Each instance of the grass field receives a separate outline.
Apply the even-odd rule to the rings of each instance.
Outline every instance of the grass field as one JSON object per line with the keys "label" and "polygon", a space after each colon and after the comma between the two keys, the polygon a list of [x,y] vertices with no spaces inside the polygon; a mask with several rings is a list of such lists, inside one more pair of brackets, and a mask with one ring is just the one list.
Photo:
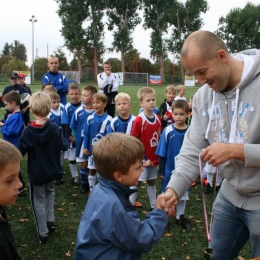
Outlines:
{"label": "grass field", "polygon": [[[26,260],[35,259],[73,259],[76,239],[76,235],[81,215],[84,210],[87,201],[87,197],[79,192],[80,187],[73,187],[71,184],[71,176],[69,172],[68,161],[65,161],[64,164],[67,174],[64,175],[65,179],[65,184],[55,187],[56,194],[55,199],[56,231],[50,234],[48,242],[46,245],[39,244],[32,211],[28,194],[22,197],[18,197],[16,204],[11,206],[6,207],[21,258]],[[191,219],[192,229],[188,231],[182,230],[180,226],[176,226],[175,219],[170,219],[171,229],[167,230],[162,238],[151,252],[143,255],[143,260],[184,260],[186,259],[199,260],[203,259],[203,249],[207,247],[207,242],[206,238],[202,210],[201,187],[198,182],[190,193],[190,199],[187,203],[186,210],[186,216]],[[137,115],[140,108],[136,95],[139,87],[120,87],[120,91],[129,93],[132,99],[132,114]],[[144,205],[142,209],[138,209],[141,219],[144,219],[149,209],[148,201],[145,184],[139,187],[139,199]],[[164,93],[165,87],[155,86],[154,88],[157,94],[157,108],[161,104],[164,99]],[[239,259],[250,259],[250,250],[248,245],[241,251]],[[24,158],[21,165],[23,175],[27,181],[26,166],[26,158]],[[188,88],[186,94],[187,99],[197,91],[197,88]],[[210,209],[213,201],[212,193],[206,196],[208,208]],[[157,193],[159,194],[161,190],[161,184],[158,178],[157,185]],[[39,90],[41,86],[32,86],[33,92]],[[2,118],[3,110],[0,110],[0,118]],[[0,89],[4,89],[1,85]]]}

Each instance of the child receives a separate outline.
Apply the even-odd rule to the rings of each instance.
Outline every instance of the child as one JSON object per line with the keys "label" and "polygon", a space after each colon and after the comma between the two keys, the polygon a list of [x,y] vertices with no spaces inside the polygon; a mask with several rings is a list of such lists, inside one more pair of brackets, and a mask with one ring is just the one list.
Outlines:
{"label": "child", "polygon": [[104,112],[108,99],[105,94],[98,93],[93,95],[92,101],[92,105],[95,112],[89,116],[85,124],[83,132],[84,132],[84,155],[88,156],[88,162],[89,174],[88,179],[90,192],[91,192],[96,183],[96,170],[93,158],[92,151],[92,147],[95,142],[99,140],[106,135],[109,126],[112,119],[113,118]]}
{"label": "child", "polygon": [[178,94],[176,98],[175,96],[175,101],[180,100],[185,100],[186,102],[186,98],[184,96],[186,92],[186,87],[183,85],[178,85],[177,88],[177,92]]}
{"label": "child", "polygon": [[192,106],[193,100],[193,96],[194,95],[190,96],[189,101],[188,105],[189,103],[189,112],[188,117],[187,124],[190,126],[192,119]]}
{"label": "child", "polygon": [[[62,105],[60,102],[60,97],[57,92],[52,91],[50,92],[44,92],[48,94],[51,99],[51,109],[49,115],[46,117],[53,123],[54,123],[60,127],[61,127],[61,120],[64,109],[63,103]],[[59,177],[55,179],[53,183],[56,185],[59,185],[64,183],[63,174],[63,167],[64,153],[65,152],[61,151],[60,156],[60,168],[59,173],[60,173]]]}
{"label": "child", "polygon": [[[173,103],[172,109],[172,113],[174,117],[175,122],[169,126],[164,129],[156,151],[156,153],[159,157],[159,161],[160,175],[163,180],[162,187],[162,192],[164,193],[172,174],[172,170],[175,170],[175,165],[176,157],[179,153],[183,142],[184,136],[188,128],[185,122],[187,118],[189,111],[189,107],[187,102],[183,100],[178,100]],[[188,199],[188,190],[186,192],[179,202],[176,207],[176,219],[177,223],[181,225],[185,229],[191,229],[190,221],[184,217],[185,206]]]}
{"label": "child", "polygon": [[18,195],[19,189],[23,186],[19,180],[18,175],[20,168],[20,162],[22,157],[19,151],[11,144],[6,141],[0,139],[0,195],[1,193],[0,200],[0,259],[21,259],[18,254],[13,235],[12,234],[5,211],[2,205],[10,205],[14,204]]}
{"label": "child", "polygon": [[79,179],[77,170],[76,157],[76,140],[75,140],[71,130],[70,127],[71,120],[73,115],[77,108],[81,107],[80,94],[81,94],[79,85],[76,83],[70,83],[69,86],[68,92],[68,96],[70,100],[66,105],[63,113],[61,123],[63,127],[64,131],[65,134],[68,139],[69,145],[68,155],[69,163],[70,170],[72,178],[72,185],[74,186],[78,186],[79,184]]}
{"label": "child", "polygon": [[[150,211],[154,208],[156,201],[156,189],[155,182],[157,175],[158,157],[155,153],[160,137],[162,129],[161,123],[161,119],[158,115],[154,113],[154,109],[156,105],[156,94],[153,88],[148,87],[144,87],[139,90],[137,94],[140,104],[144,109],[142,113],[136,117],[131,135],[135,136],[136,138],[140,139],[144,146],[145,153],[143,165],[144,166],[144,170],[141,174],[139,181],[147,181],[147,191],[150,203]],[[135,197],[134,201],[136,200],[137,194],[135,192]]]}
{"label": "child", "polygon": [[[83,88],[81,99],[82,103],[82,104],[74,113],[71,120],[70,127],[72,130],[73,137],[76,141],[76,162],[80,162],[81,163],[81,167],[80,171],[81,175],[81,182],[82,186],[80,192],[82,193],[86,193],[89,191],[89,187],[87,179],[88,175],[88,164],[87,159],[83,154],[83,145],[84,137],[83,133],[84,125],[87,119],[90,115],[94,113],[94,111],[92,107],[92,97],[96,92],[97,94],[97,89],[93,86],[87,86]],[[75,181],[73,178],[73,183],[74,185]]]}
{"label": "child", "polygon": [[52,92],[52,91],[57,93],[57,89],[50,83],[45,83],[47,84],[42,85],[42,91],[45,92]]}
{"label": "child", "polygon": [[47,94],[40,92],[35,92],[30,99],[30,108],[32,113],[35,117],[35,121],[29,123],[20,137],[18,147],[23,156],[28,152],[28,159],[27,163],[30,186],[30,197],[36,223],[39,240],[40,243],[45,244],[48,238],[48,232],[55,229],[54,202],[53,180],[59,177],[59,168],[61,145],[61,137],[59,129],[57,125],[50,122],[47,118],[50,111],[50,106],[51,102],[50,98]]}
{"label": "child", "polygon": [[98,179],[99,183],[94,188],[88,202],[81,219],[77,235],[77,239],[75,256],[75,260],[84,259],[92,260],[97,259],[133,259],[138,260],[142,259],[142,253],[148,253],[161,237],[167,225],[167,215],[156,203],[156,207],[152,212],[148,213],[145,220],[141,221],[135,208],[129,201],[129,195],[134,191],[128,187],[137,185],[140,174],[142,170],[143,146],[141,142],[132,136],[120,133],[111,133],[94,144],[93,148],[93,152],[96,168],[99,173]]}
{"label": "child", "polygon": [[174,85],[169,85],[166,87],[166,91],[165,94],[166,98],[159,108],[159,115],[161,116],[162,120],[162,125],[163,129],[167,126],[171,125],[173,121],[172,112],[172,105],[174,101],[176,94],[176,90]]}

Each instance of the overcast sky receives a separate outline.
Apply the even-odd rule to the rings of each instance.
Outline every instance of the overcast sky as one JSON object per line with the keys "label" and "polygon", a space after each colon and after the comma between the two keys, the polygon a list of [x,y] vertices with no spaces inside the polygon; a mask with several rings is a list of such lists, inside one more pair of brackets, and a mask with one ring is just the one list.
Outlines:
{"label": "overcast sky", "polygon": [[[47,54],[51,55],[59,47],[64,44],[64,40],[60,33],[61,27],[61,23],[57,11],[57,3],[53,0],[11,0],[7,1],[1,0],[0,7],[1,7],[0,24],[0,51],[2,51],[3,47],[6,42],[11,43],[15,40],[17,40],[24,44],[27,50],[28,61],[27,63],[30,67],[32,60],[32,24],[29,20],[33,14],[38,21],[34,24],[34,56],[47,57]],[[211,31],[215,31],[217,28],[219,16],[225,16],[232,8],[237,7],[243,8],[248,1],[244,0],[208,0],[208,2],[210,9],[204,16],[203,14],[204,25],[202,29]],[[142,29],[142,25],[138,25],[134,34],[134,47],[141,53],[140,56],[144,58],[149,58],[150,49],[149,47],[150,31]],[[112,37],[110,32],[105,32],[105,47],[111,47]],[[106,59],[110,57],[115,57],[119,58],[120,54],[108,53],[105,56]],[[66,52],[68,61],[70,61],[73,57],[65,48],[62,50]],[[254,4],[259,4],[259,0],[251,0],[250,2]],[[170,53],[168,58],[172,58]]]}

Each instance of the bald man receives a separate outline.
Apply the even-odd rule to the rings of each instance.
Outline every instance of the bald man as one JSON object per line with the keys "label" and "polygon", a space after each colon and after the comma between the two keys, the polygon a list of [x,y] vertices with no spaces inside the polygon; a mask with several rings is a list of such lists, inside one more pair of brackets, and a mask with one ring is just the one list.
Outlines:
{"label": "bald man", "polygon": [[52,85],[56,88],[58,93],[60,97],[60,102],[64,105],[66,105],[66,97],[68,90],[68,81],[66,77],[62,74],[58,72],[59,62],[58,58],[53,56],[48,59],[48,64],[49,72],[43,75],[42,80],[42,85],[44,85],[48,83],[52,83]]}
{"label": "bald man", "polygon": [[222,186],[213,205],[214,217],[212,239],[210,246],[213,250],[215,260],[230,260],[236,258],[247,240],[250,239],[252,258],[260,256],[260,133],[259,129],[260,107],[260,51],[255,49],[243,51],[233,56],[230,55],[222,39],[210,32],[204,31],[196,31],[189,36],[183,45],[181,53],[182,63],[186,70],[195,75],[202,86],[195,95],[193,101],[193,117],[191,125],[187,132],[170,181],[165,194],[158,199],[167,212],[166,198],[174,197],[176,205],[178,198],[182,197],[184,193],[198,177],[199,169],[198,159],[200,154],[203,160],[213,166],[218,167],[224,178]]}

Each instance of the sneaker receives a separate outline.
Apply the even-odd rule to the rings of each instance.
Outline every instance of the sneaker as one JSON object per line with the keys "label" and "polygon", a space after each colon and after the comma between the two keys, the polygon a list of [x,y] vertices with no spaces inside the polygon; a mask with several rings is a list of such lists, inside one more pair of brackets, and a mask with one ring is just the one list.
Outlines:
{"label": "sneaker", "polygon": [[24,187],[20,189],[18,195],[21,196],[26,195],[28,190],[26,190],[28,189]]}
{"label": "sneaker", "polygon": [[143,204],[141,203],[137,200],[136,200],[134,204],[135,207],[138,208],[142,208]]}
{"label": "sneaker", "polygon": [[61,183],[60,184],[60,179],[59,178],[55,178],[53,182],[54,185],[60,185]]}
{"label": "sneaker", "polygon": [[196,186],[196,182],[193,182],[191,186],[194,187]]}
{"label": "sneaker", "polygon": [[43,234],[45,235],[39,235],[39,242],[42,244],[46,244],[48,239],[48,234]]}
{"label": "sneaker", "polygon": [[56,228],[55,223],[53,222],[47,222],[47,227],[49,231],[54,231]]}
{"label": "sneaker", "polygon": [[82,184],[80,192],[81,193],[83,194],[88,192],[89,190],[89,184],[87,183],[82,183]]}
{"label": "sneaker", "polygon": [[210,193],[212,189],[209,183],[208,183],[205,188],[203,192],[205,194],[206,194]]}
{"label": "sneaker", "polygon": [[63,178],[63,177],[62,173],[59,178],[60,185],[61,184],[63,184],[65,182]]}
{"label": "sneaker", "polygon": [[73,186],[79,186],[79,177],[77,176],[73,178],[72,177],[72,182]]}
{"label": "sneaker", "polygon": [[180,219],[176,220],[177,224],[181,225],[183,229],[189,229],[191,228],[190,221],[189,219],[185,218],[183,214],[181,216],[180,214]]}

